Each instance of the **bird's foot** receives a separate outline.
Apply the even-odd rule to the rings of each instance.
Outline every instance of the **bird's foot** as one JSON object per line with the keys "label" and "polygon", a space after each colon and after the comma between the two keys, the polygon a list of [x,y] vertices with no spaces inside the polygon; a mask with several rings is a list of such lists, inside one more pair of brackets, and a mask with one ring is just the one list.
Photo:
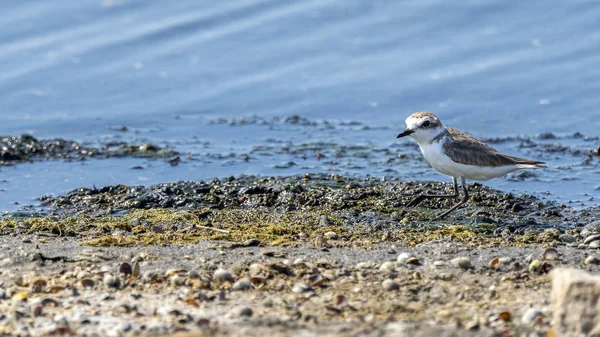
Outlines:
{"label": "bird's foot", "polygon": [[416,206],[422,202],[426,197],[425,195],[419,195],[410,201],[406,206],[407,207],[412,207]]}

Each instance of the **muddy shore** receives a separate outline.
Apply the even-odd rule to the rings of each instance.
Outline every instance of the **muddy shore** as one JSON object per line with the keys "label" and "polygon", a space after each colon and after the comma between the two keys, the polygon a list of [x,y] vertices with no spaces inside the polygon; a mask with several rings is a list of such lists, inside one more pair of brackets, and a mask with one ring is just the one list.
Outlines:
{"label": "muddy shore", "polygon": [[0,282],[0,318],[6,335],[163,336],[173,334],[192,336],[258,335],[391,336],[546,336],[551,332],[548,271],[558,266],[571,266],[597,272],[600,223],[600,208],[577,209],[529,196],[505,193],[477,184],[471,185],[472,197],[468,205],[443,221],[426,220],[451,204],[432,200],[412,209],[403,206],[416,194],[425,191],[442,193],[447,184],[347,178],[336,175],[284,177],[245,177],[203,182],[179,182],[149,186],[113,186],[76,190],[62,197],[45,197],[46,212],[6,214],[0,223],[2,252]]}

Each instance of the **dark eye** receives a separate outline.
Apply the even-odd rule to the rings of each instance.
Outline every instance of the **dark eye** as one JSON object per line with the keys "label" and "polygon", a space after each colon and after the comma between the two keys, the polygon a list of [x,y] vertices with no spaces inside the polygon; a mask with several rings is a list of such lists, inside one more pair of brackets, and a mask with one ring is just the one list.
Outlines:
{"label": "dark eye", "polygon": [[422,124],[422,128],[423,127],[425,128],[430,126],[431,122],[427,120],[428,121],[426,121]]}

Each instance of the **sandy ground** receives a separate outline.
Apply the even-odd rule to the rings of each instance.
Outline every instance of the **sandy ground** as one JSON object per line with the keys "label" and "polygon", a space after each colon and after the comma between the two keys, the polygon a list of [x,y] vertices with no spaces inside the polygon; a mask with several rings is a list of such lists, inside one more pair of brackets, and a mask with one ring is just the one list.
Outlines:
{"label": "sandy ground", "polygon": [[[549,301],[550,283],[544,269],[529,268],[533,259],[543,260],[544,248],[537,245],[522,247],[479,247],[451,242],[433,241],[413,247],[379,243],[367,248],[335,248],[335,240],[330,240],[330,248],[315,247],[308,243],[297,247],[233,247],[230,242],[201,241],[194,244],[139,247],[81,247],[76,239],[10,235],[1,237],[2,257],[0,316],[4,333],[25,336],[68,334],[87,336],[159,336],[173,334],[186,336],[433,336],[546,336],[550,327],[551,308]],[[546,268],[561,265],[580,266],[593,251],[560,245],[555,250],[546,250]],[[137,264],[140,272],[126,268]],[[586,269],[597,270],[596,265],[587,265]]]}

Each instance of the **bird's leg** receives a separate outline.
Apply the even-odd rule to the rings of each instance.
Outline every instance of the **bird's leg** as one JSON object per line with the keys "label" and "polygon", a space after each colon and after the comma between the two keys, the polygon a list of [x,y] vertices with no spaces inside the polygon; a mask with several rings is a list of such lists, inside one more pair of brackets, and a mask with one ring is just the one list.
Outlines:
{"label": "bird's leg", "polygon": [[443,194],[439,195],[435,194],[421,194],[416,197],[405,206],[407,207],[411,207],[416,206],[424,200],[426,199],[435,198],[456,198],[459,196],[458,187],[457,181],[455,177],[452,177],[452,179],[454,190],[454,194]]}
{"label": "bird's leg", "polygon": [[461,177],[461,184],[463,189],[464,195],[460,202],[459,202],[455,205],[443,213],[439,215],[432,219],[430,220],[439,220],[443,218],[466,203],[469,199],[469,195],[467,186],[466,181],[464,177]]}

